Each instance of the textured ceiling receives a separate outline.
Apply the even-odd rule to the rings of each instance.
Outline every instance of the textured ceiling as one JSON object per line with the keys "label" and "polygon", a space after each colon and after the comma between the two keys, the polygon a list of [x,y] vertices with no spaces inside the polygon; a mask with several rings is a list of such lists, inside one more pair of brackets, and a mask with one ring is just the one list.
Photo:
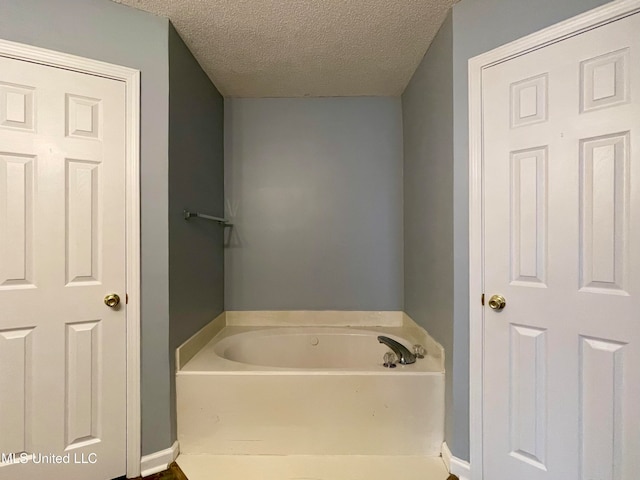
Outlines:
{"label": "textured ceiling", "polygon": [[363,96],[395,96],[402,93],[445,17],[448,9],[456,0],[113,0],[120,3],[170,18],[176,29],[221,93],[229,97]]}

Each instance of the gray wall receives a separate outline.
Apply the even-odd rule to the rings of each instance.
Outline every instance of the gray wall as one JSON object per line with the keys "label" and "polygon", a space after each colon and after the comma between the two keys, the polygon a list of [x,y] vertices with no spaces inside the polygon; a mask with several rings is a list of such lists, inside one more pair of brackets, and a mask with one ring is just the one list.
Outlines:
{"label": "gray wall", "polygon": [[445,349],[446,380],[445,399],[446,403],[445,440],[452,444],[454,423],[459,420],[453,414],[453,340],[453,71],[452,60],[453,38],[452,17],[450,12],[402,96],[404,148],[404,258],[405,312],[431,334]]}
{"label": "gray wall", "polygon": [[169,319],[168,296],[168,131],[168,20],[116,4],[108,0],[0,0],[0,38],[78,55],[138,69],[142,71],[141,106],[141,174],[142,326],[142,453],[146,454],[170,447],[173,440],[170,418],[170,371],[168,350]]}
{"label": "gray wall", "polygon": [[454,291],[454,377],[453,406],[455,422],[451,448],[454,455],[463,459],[469,459],[469,433],[468,426],[469,404],[469,367],[469,346],[468,233],[468,127],[467,65],[468,59],[511,41],[608,2],[604,0],[464,0],[453,7],[453,71],[454,115]]}
{"label": "gray wall", "polygon": [[225,309],[231,310],[401,310],[403,306],[402,223],[402,135],[400,98],[225,99],[225,193],[235,225],[230,245],[225,254]]}
{"label": "gray wall", "polygon": [[[224,196],[223,99],[177,33],[171,24],[169,32],[169,293],[169,346],[172,370],[175,368],[173,351],[182,343],[224,310],[224,231],[218,224],[207,220],[195,219],[184,221],[183,208],[218,216],[224,215]],[[175,439],[175,376],[171,375],[172,398],[172,432]]]}

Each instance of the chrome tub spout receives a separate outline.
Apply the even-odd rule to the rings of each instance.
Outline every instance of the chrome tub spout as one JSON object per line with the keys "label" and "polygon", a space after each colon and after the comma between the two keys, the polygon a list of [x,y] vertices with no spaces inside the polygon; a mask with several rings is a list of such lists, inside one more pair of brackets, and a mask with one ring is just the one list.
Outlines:
{"label": "chrome tub spout", "polygon": [[405,346],[394,340],[388,337],[384,336],[378,336],[377,338],[380,343],[384,344],[390,348],[396,355],[400,364],[406,365],[415,363],[416,359],[416,355],[410,352]]}

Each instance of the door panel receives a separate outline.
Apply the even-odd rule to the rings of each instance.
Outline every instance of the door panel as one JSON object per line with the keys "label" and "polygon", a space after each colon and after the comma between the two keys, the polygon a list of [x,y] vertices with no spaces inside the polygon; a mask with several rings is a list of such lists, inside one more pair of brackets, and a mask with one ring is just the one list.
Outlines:
{"label": "door panel", "polygon": [[640,404],[640,248],[640,81],[640,15],[633,15],[483,70],[484,256],[486,296],[501,294],[507,299],[503,312],[485,308],[483,388],[484,478],[491,480],[528,479],[628,480],[640,476],[640,427],[637,409]]}
{"label": "door panel", "polygon": [[[69,479],[114,478],[125,473],[126,422],[126,307],[111,309],[102,300],[109,292],[125,296],[125,88],[123,82],[0,57],[0,452],[30,459],[27,463],[9,461],[0,466],[0,479],[61,478]],[[66,456],[67,464],[37,463],[38,458],[51,454]]]}

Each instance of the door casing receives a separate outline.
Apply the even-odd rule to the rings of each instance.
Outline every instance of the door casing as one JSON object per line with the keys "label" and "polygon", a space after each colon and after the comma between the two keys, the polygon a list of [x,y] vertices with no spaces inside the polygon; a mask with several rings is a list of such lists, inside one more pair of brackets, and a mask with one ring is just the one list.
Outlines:
{"label": "door casing", "polygon": [[470,310],[469,319],[470,341],[469,367],[470,371],[470,480],[483,480],[483,406],[484,308],[481,301],[484,290],[484,265],[483,170],[482,73],[484,69],[606,24],[636,13],[640,12],[640,0],[617,0],[610,3],[512,42],[470,59],[468,64],[469,128],[469,294]]}
{"label": "door casing", "polygon": [[127,332],[126,345],[127,356],[126,363],[126,402],[126,438],[127,446],[126,473],[128,478],[140,476],[141,457],[140,352],[140,223],[140,156],[139,152],[140,138],[140,71],[134,69],[32,46],[4,40],[0,40],[0,56],[107,78],[123,82],[126,90],[125,164],[126,266],[126,328]]}

